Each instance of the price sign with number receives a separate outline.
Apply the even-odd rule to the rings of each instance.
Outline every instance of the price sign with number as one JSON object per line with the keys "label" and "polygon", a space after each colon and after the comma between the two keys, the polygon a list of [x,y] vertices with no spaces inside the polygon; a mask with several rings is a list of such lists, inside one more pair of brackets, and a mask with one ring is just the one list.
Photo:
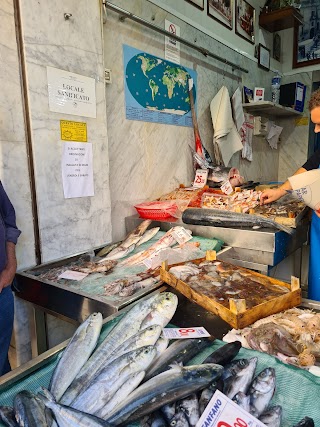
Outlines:
{"label": "price sign with number", "polygon": [[178,339],[197,338],[210,337],[210,335],[205,328],[201,327],[190,327],[186,328],[164,328],[162,332],[162,333],[165,338],[172,339]]}
{"label": "price sign with number", "polygon": [[196,427],[265,427],[265,425],[224,395],[224,394],[217,390],[210,401],[197,424]]}
{"label": "price sign with number", "polygon": [[193,185],[193,187],[201,188],[205,186],[207,182],[208,172],[208,170],[206,169],[197,169]]}
{"label": "price sign with number", "polygon": [[228,195],[232,193],[233,192],[233,188],[229,180],[227,180],[222,183],[221,187],[220,187],[223,192]]}

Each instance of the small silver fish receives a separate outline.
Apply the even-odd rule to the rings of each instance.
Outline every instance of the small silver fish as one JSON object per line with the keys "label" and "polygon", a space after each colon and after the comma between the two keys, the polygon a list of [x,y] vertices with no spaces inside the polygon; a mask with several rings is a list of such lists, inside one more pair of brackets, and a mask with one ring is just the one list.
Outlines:
{"label": "small silver fish", "polygon": [[275,405],[277,406],[272,406],[263,412],[259,418],[260,421],[268,427],[280,427],[281,425],[282,407],[279,405]]}
{"label": "small silver fish", "polygon": [[178,406],[185,414],[187,419],[190,426],[196,426],[197,422],[199,421],[200,415],[199,408],[199,404],[197,396],[194,392],[188,396],[180,401],[179,400]]}
{"label": "small silver fish", "polygon": [[133,251],[135,248],[135,244],[130,245],[132,246],[126,247],[126,248],[121,245],[116,248],[112,251],[105,257],[98,261],[98,263],[103,263],[107,260],[116,260],[122,258],[123,258]]}
{"label": "small silver fish", "polygon": [[249,413],[250,411],[250,396],[244,395],[246,394],[240,391],[241,392],[238,392],[232,400],[239,406],[243,409]]}
{"label": "small silver fish", "polygon": [[161,407],[160,410],[167,423],[171,423],[170,422],[175,414],[176,412],[176,401],[169,403]]}
{"label": "small silver fish", "polygon": [[223,393],[227,395],[232,400],[236,394],[240,391],[246,393],[249,387],[253,377],[257,363],[257,357],[253,357],[249,359],[242,359],[238,361],[239,362],[234,364],[234,368],[235,375],[231,375],[226,379],[224,379],[224,384]]}
{"label": "small silver fish", "polygon": [[141,244],[145,243],[150,240],[157,234],[160,229],[160,227],[155,227],[150,229],[145,232],[137,243],[136,246],[140,246]]}
{"label": "small silver fish", "polygon": [[274,368],[267,368],[262,371],[256,376],[251,385],[249,390],[250,400],[250,413],[254,415],[257,419],[265,411],[269,404],[273,396],[275,389],[276,381],[275,372]]}
{"label": "small silver fish", "polygon": [[189,423],[186,416],[182,410],[179,411],[179,412],[175,414],[171,420],[170,425],[170,427],[189,427]]}

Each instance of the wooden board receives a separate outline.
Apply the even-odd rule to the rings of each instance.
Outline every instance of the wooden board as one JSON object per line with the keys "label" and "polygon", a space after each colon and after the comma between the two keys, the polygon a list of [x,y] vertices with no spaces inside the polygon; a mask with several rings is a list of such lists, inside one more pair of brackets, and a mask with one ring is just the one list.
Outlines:
{"label": "wooden board", "polygon": [[[241,329],[249,325],[262,318],[299,305],[301,302],[301,291],[298,279],[293,278],[292,285],[247,269],[237,266],[233,266],[235,270],[247,272],[252,276],[252,281],[256,277],[261,279],[258,282],[268,287],[267,281],[272,283],[272,284],[290,289],[290,292],[276,297],[270,300],[257,305],[251,308],[246,308],[245,300],[229,298],[230,306],[228,309],[217,301],[205,295],[198,290],[194,289],[188,284],[177,278],[168,271],[168,266],[165,262],[160,269],[160,276],[163,281],[177,290],[190,300],[195,302],[209,311],[217,315],[229,324],[236,329]],[[197,265],[206,259],[192,260]],[[221,261],[225,264],[232,266],[232,264]],[[182,265],[185,263],[175,264],[176,265]],[[265,282],[261,278],[266,278]]]}

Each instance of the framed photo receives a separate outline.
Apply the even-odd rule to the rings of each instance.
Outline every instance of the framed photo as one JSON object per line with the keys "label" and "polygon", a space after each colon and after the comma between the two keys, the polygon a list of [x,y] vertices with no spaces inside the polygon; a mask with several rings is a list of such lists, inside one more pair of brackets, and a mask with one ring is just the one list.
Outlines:
{"label": "framed photo", "polygon": [[274,33],[273,36],[273,58],[277,60],[278,61],[280,61],[281,55],[281,38],[279,34],[278,33]]}
{"label": "framed photo", "polygon": [[299,26],[297,24],[294,29],[293,65],[294,68],[312,65],[320,63],[320,34],[318,13],[319,15],[320,0],[315,0],[311,2],[305,0],[301,0],[301,5],[300,12],[303,17],[303,24]]}
{"label": "framed photo", "polygon": [[213,18],[229,29],[232,29],[233,25],[233,0],[208,0],[207,5],[207,15]]}
{"label": "framed photo", "polygon": [[254,45],[254,31],[255,13],[255,9],[245,0],[235,0],[235,7],[236,15],[235,26],[235,30],[236,34],[245,39]]}
{"label": "framed photo", "polygon": [[270,69],[270,50],[264,46],[260,43],[259,42],[258,49],[258,66],[263,69],[268,70]]}
{"label": "framed photo", "polygon": [[192,4],[196,7],[202,10],[204,10],[204,0],[186,0],[187,2]]}

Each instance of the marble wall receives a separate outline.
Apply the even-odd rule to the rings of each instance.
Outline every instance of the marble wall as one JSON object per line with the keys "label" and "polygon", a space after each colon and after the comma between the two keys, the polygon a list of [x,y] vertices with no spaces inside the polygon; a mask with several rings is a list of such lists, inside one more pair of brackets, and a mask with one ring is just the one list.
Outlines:
{"label": "marble wall", "polygon": [[[146,200],[152,200],[173,189],[181,183],[189,186],[193,180],[192,160],[189,145],[194,146],[193,128],[126,120],[125,115],[124,82],[122,51],[122,45],[126,44],[163,58],[164,54],[164,36],[131,20],[119,21],[119,15],[108,10],[106,22],[104,26],[105,50],[105,65],[112,70],[112,82],[106,89],[108,131],[110,166],[110,185],[112,205],[112,220],[113,240],[122,239],[125,232],[124,218],[135,213],[134,204]],[[212,142],[213,130],[209,106],[212,99],[224,84],[232,94],[239,84],[246,84],[250,87],[261,86],[266,88],[266,99],[270,99],[270,89],[271,73],[257,67],[257,63],[221,44],[212,38],[162,9],[142,0],[132,0],[130,3],[124,0],[115,0],[115,4],[162,28],[166,18],[180,26],[180,36],[215,53],[219,56],[236,63],[249,70],[248,74],[238,72],[218,61],[205,57],[191,49],[181,45],[181,64],[198,72],[198,109],[197,113],[201,139],[211,155],[213,150]],[[239,153],[234,155],[231,164],[240,168],[242,174],[249,180],[276,180],[278,173],[278,151],[272,150],[263,138],[254,138],[253,148],[254,162],[240,159]]]}

